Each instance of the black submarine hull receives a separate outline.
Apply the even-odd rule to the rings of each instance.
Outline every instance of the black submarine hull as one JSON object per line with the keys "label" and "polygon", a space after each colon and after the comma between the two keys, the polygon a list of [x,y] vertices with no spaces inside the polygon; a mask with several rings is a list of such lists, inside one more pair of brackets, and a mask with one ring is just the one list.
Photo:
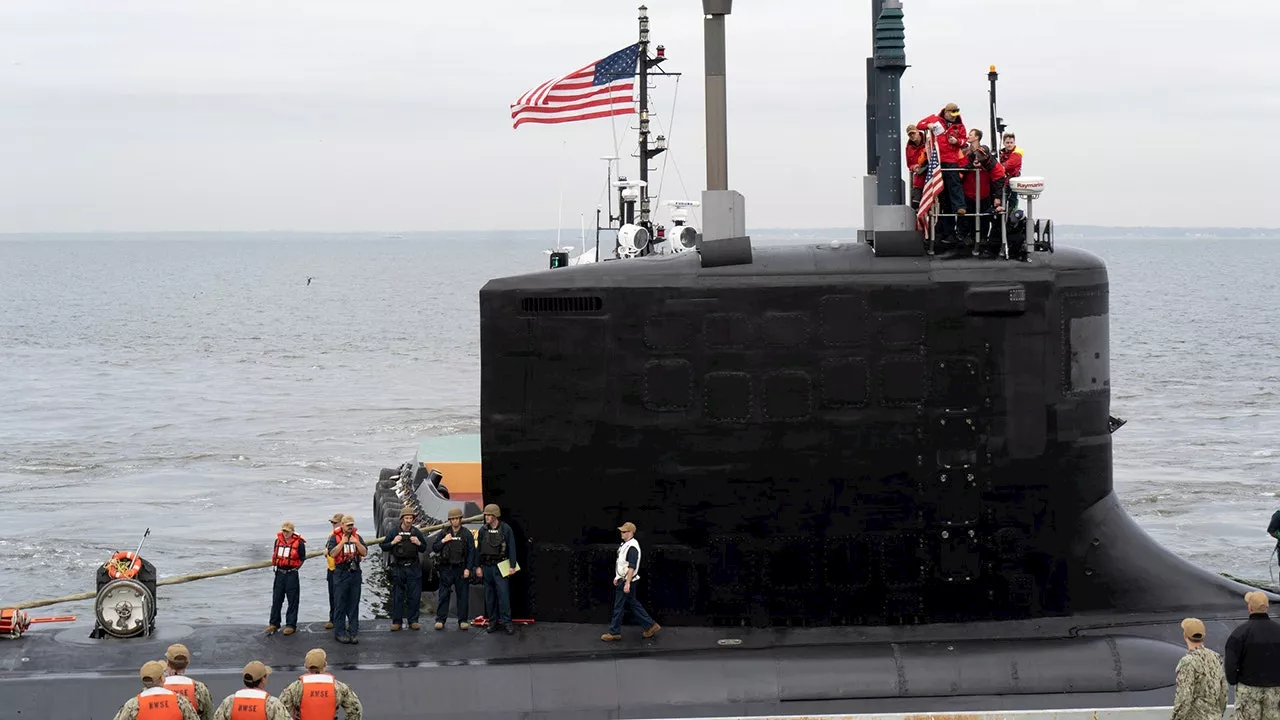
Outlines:
{"label": "black submarine hull", "polygon": [[857,244],[756,248],[750,264],[703,268],[696,253],[572,268],[493,280],[481,292],[483,470],[486,501],[498,503],[519,537],[522,568],[512,581],[515,612],[549,622],[606,623],[619,524],[632,520],[644,549],[644,603],[663,625],[783,627],[908,625],[1045,618],[1095,612],[1234,612],[1248,588],[1193,567],[1155,544],[1118,508],[1112,490],[1107,274],[1101,259],[1070,247],[1032,255],[1030,262],[876,257],[869,245]]}

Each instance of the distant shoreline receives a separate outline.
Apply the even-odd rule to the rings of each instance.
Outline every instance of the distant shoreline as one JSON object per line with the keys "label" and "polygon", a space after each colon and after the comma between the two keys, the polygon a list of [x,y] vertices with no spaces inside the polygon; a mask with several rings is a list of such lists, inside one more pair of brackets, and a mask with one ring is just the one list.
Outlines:
{"label": "distant shoreline", "polygon": [[[91,232],[0,232],[0,242],[42,240],[75,241],[138,241],[259,240],[291,240],[372,241],[385,240],[401,242],[428,240],[538,240],[555,244],[557,230],[543,228],[522,230],[352,231],[348,232],[275,230],[253,231],[126,231]],[[1279,228],[1101,226],[1055,225],[1056,240],[1099,239],[1280,239]],[[752,237],[764,241],[851,240],[857,237],[858,228],[848,227],[825,228],[753,228],[748,232]],[[578,240],[579,228],[565,228],[559,232],[560,241],[572,247]],[[595,232],[588,232],[588,242],[594,243]]]}

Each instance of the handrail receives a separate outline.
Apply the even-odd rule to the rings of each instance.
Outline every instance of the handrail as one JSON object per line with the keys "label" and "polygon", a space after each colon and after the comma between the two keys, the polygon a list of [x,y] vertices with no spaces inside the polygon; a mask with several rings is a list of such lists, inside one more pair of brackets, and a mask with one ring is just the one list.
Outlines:
{"label": "handrail", "polygon": [[[966,214],[941,212],[936,198],[929,212],[929,242],[928,255],[933,256],[936,252],[936,226],[938,217],[969,217],[979,219],[974,224],[974,243],[972,253],[975,257],[979,255],[982,242],[982,223],[980,219],[985,217],[1005,217],[1008,201],[1008,188],[1007,183],[1000,191],[1001,206],[999,210],[987,213],[982,212],[981,175],[981,167],[963,167],[947,168],[939,166],[937,172],[975,172],[975,212],[969,214],[966,200],[965,206]],[[1007,260],[1009,256],[1008,247],[1007,222],[1000,222],[1001,244],[1000,257]]]}

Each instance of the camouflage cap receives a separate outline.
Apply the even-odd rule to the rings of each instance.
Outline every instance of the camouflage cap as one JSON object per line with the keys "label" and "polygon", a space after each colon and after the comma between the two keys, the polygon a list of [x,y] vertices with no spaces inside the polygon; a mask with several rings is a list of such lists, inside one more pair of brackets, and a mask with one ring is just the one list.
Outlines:
{"label": "camouflage cap", "polygon": [[1196,618],[1187,618],[1182,621],[1181,626],[1185,637],[1194,641],[1199,641],[1204,639],[1205,635],[1205,627],[1202,621]]}
{"label": "camouflage cap", "polygon": [[165,664],[157,661],[149,661],[142,666],[140,670],[140,677],[142,681],[147,682],[158,683],[162,681],[166,670]]}

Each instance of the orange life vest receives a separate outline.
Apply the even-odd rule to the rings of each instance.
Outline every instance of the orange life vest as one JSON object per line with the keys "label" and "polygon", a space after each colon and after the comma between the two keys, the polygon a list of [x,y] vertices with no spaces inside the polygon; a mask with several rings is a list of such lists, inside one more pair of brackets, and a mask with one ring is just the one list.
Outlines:
{"label": "orange life vest", "polygon": [[194,680],[186,676],[178,675],[170,675],[164,679],[164,687],[180,695],[184,696],[198,713],[200,709],[197,703],[197,699]]}
{"label": "orange life vest", "polygon": [[230,712],[229,720],[268,720],[266,707],[269,696],[265,691],[247,688],[234,693]]}
{"label": "orange life vest", "polygon": [[[343,542],[344,533],[341,527],[333,531],[339,551],[337,555],[332,556],[336,565],[340,565],[351,560],[359,561],[359,554],[354,542],[346,543]],[[358,532],[353,532],[353,540],[359,537]]]}
{"label": "orange life vest", "polygon": [[282,531],[277,536],[275,543],[272,561],[274,566],[281,569],[296,569],[301,567],[304,559],[299,551],[299,544],[304,540],[299,534],[293,533],[289,540],[285,540]]}
{"label": "orange life vest", "polygon": [[161,687],[153,687],[143,691],[137,696],[138,706],[137,720],[182,720],[183,716],[177,694],[171,690]]}
{"label": "orange life vest", "polygon": [[302,689],[300,705],[299,720],[331,720],[336,717],[337,704],[335,680],[332,675],[320,673],[303,675],[299,678],[302,683]]}

